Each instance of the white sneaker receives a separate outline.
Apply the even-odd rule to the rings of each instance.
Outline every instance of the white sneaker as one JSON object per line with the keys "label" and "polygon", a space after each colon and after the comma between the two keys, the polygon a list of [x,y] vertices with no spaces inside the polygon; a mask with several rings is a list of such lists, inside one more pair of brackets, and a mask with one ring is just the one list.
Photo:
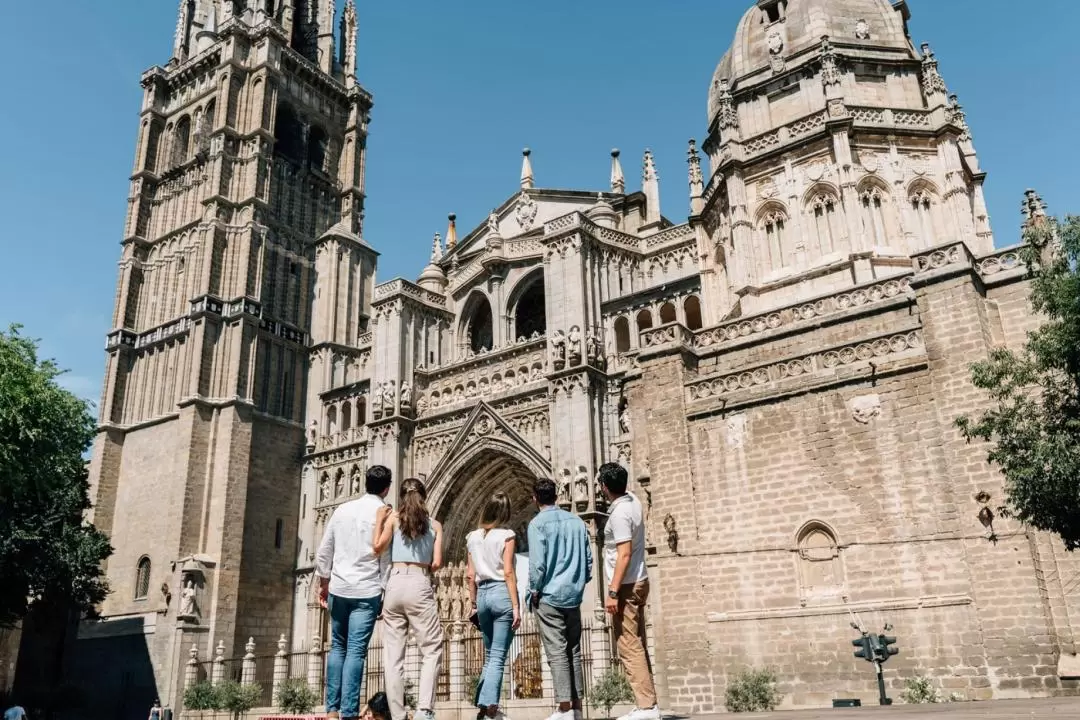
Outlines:
{"label": "white sneaker", "polygon": [[661,720],[661,716],[657,705],[651,708],[641,709],[635,707],[632,711],[621,717],[617,720]]}
{"label": "white sneaker", "polygon": [[570,710],[563,712],[556,710],[546,720],[578,720],[574,710]]}

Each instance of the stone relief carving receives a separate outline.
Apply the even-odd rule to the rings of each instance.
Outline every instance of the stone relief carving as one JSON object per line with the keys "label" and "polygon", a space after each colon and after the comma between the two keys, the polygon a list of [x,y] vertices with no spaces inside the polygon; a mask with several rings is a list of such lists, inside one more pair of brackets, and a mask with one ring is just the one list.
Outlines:
{"label": "stone relief carving", "polygon": [[876,394],[854,397],[850,402],[850,409],[854,420],[859,423],[865,425],[870,423],[880,415],[882,411],[882,406],[880,397]]}
{"label": "stone relief carving", "polygon": [[579,327],[575,325],[570,328],[567,339],[567,354],[570,365],[576,365],[580,364],[582,356],[582,335]]}
{"label": "stone relief carving", "polygon": [[563,469],[557,481],[558,503],[561,507],[568,508],[571,504],[571,472],[567,469]]}
{"label": "stone relief carving", "polygon": [[384,397],[384,388],[382,383],[375,384],[371,395],[372,409],[376,417],[381,417],[383,409]]}
{"label": "stone relief carving", "polygon": [[856,21],[855,28],[855,35],[856,39],[865,40],[869,40],[871,35],[869,26],[866,20],[861,18]]}
{"label": "stone relief carving", "polygon": [[400,394],[400,404],[403,409],[411,409],[413,392],[412,384],[406,379],[402,384]]}
{"label": "stone relief carving", "polygon": [[589,500],[589,478],[585,466],[578,466],[577,471],[574,477],[574,500],[579,506],[588,504]]}
{"label": "stone relief carving", "polygon": [[318,491],[318,499],[320,503],[325,502],[329,499],[330,485],[329,477],[325,474],[320,479]]}
{"label": "stone relief carving", "polygon": [[517,205],[515,217],[517,223],[522,232],[532,229],[534,225],[538,210],[538,206],[531,196],[524,192]]}
{"label": "stone relief carving", "polygon": [[550,357],[553,367],[557,370],[561,369],[565,366],[566,356],[566,338],[562,330],[556,330],[553,335],[550,341]]}
{"label": "stone relief carving", "polygon": [[315,446],[318,438],[318,424],[317,420],[312,420],[307,431],[307,444],[310,448]]}
{"label": "stone relief carving", "polygon": [[198,618],[198,613],[196,600],[198,596],[194,580],[189,574],[184,581],[180,595],[181,597],[178,614],[178,618]]}
{"label": "stone relief carving", "polygon": [[773,28],[767,35],[767,41],[770,57],[771,68],[775,72],[780,72],[784,70],[786,66],[785,60],[782,54],[784,49],[784,41],[780,32],[777,28]]}
{"label": "stone relief carving", "polygon": [[747,433],[747,417],[744,413],[728,417],[725,424],[725,428],[726,432],[725,437],[727,446],[731,449],[736,450],[744,447]]}
{"label": "stone relief carving", "polygon": [[600,344],[595,332],[591,328],[587,332],[585,340],[586,348],[586,357],[589,364],[595,364],[599,361],[602,361],[602,356],[600,350]]}

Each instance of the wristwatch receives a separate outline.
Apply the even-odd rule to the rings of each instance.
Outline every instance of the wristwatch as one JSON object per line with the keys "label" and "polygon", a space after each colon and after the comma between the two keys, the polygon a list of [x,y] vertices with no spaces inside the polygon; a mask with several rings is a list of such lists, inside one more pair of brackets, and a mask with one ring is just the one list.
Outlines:
{"label": "wristwatch", "polygon": [[608,598],[611,599],[618,599],[618,592],[615,590],[610,590],[609,588],[608,593]]}

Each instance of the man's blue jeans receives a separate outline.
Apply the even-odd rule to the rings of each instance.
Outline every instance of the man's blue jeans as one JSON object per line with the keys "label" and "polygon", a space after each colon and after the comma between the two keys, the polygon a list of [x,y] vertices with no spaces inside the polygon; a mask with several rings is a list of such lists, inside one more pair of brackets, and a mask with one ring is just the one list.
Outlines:
{"label": "man's blue jeans", "polygon": [[326,712],[338,712],[342,718],[357,718],[359,714],[359,694],[363,679],[368,647],[381,607],[381,596],[359,599],[338,597],[330,595],[328,601],[331,623],[331,648],[327,662],[326,693]]}
{"label": "man's blue jeans", "polygon": [[485,648],[485,661],[475,700],[476,707],[484,708],[499,704],[501,693],[505,665],[514,634],[512,627],[513,610],[506,582],[488,582],[479,585],[477,601],[478,618]]}

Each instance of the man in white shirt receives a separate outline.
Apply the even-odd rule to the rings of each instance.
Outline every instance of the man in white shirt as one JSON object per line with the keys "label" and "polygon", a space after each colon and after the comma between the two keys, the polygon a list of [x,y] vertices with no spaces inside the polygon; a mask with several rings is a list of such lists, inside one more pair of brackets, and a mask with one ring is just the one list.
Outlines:
{"label": "man in white shirt", "polygon": [[329,610],[331,625],[331,646],[326,669],[326,717],[353,720],[359,717],[359,693],[364,673],[368,645],[381,610],[382,596],[389,564],[374,552],[375,529],[381,518],[391,511],[385,500],[392,483],[392,472],[384,466],[373,466],[367,471],[365,482],[366,495],[338,507],[329,522],[316,556],[316,570],[321,604]]}
{"label": "man in white shirt", "polygon": [[651,665],[646,643],[644,610],[648,599],[649,587],[645,558],[645,537],[642,505],[635,495],[627,492],[628,476],[626,469],[614,462],[600,466],[598,480],[609,505],[609,516],[604,529],[604,549],[605,571],[608,584],[604,609],[612,616],[618,653],[635,696],[635,709],[618,720],[660,720]]}

